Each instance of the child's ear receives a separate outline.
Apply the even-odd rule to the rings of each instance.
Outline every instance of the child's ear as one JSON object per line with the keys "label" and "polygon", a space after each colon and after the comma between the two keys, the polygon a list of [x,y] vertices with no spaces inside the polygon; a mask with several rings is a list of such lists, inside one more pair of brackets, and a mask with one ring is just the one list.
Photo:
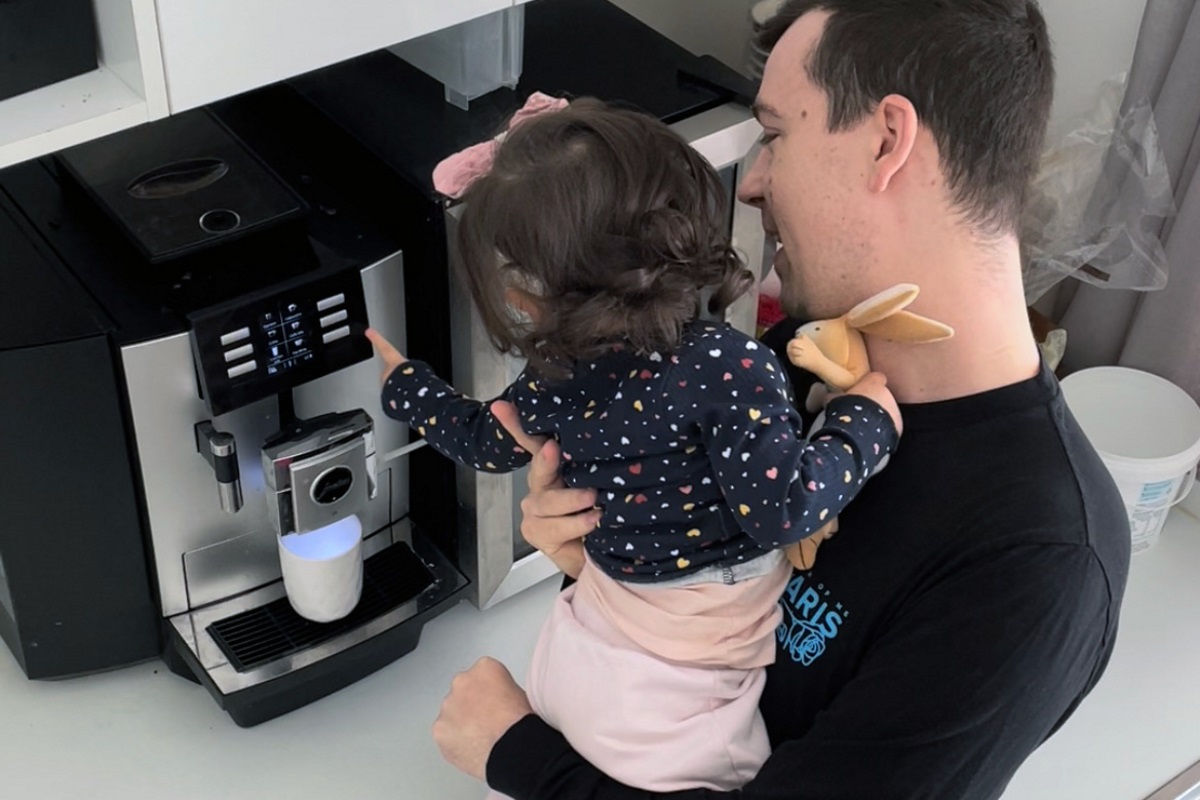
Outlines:
{"label": "child's ear", "polygon": [[506,287],[505,292],[505,302],[512,308],[528,316],[533,322],[537,322],[540,309],[536,296],[522,289],[515,287]]}

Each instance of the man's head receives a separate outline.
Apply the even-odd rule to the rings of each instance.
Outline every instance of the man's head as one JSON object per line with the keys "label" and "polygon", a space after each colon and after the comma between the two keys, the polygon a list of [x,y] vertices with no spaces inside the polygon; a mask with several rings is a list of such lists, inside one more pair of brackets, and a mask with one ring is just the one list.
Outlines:
{"label": "man's head", "polygon": [[1053,68],[1045,22],[1034,0],[789,0],[762,34],[762,45],[771,49],[756,109],[764,130],[762,153],[739,191],[743,200],[764,207],[764,225],[780,234],[787,255],[778,262],[785,308],[794,313],[816,317],[840,313],[863,297],[897,281],[921,279],[917,274],[893,274],[898,250],[937,257],[935,242],[951,235],[983,244],[1014,235],[1028,187],[1037,167],[1052,99]]}

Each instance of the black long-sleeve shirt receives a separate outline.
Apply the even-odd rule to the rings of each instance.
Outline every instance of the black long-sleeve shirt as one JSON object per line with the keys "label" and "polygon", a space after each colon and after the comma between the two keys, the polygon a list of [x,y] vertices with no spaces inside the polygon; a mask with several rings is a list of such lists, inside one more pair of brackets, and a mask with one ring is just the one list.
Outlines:
{"label": "black long-sleeve shirt", "polygon": [[[777,635],[778,652],[760,705],[774,750],[757,777],[737,792],[687,791],[668,795],[673,800],[862,800],[993,800],[1025,758],[1068,717],[1100,678],[1113,648],[1129,564],[1130,540],[1125,510],[1109,474],[1067,410],[1054,377],[1046,369],[1037,378],[976,396],[938,403],[902,406],[905,440],[887,466],[841,515],[839,535],[824,543],[813,570],[795,574],[781,601],[785,620]],[[486,767],[488,783],[515,800],[647,800],[666,796],[619,785],[580,758],[557,731],[532,715],[515,724],[495,745]]]}

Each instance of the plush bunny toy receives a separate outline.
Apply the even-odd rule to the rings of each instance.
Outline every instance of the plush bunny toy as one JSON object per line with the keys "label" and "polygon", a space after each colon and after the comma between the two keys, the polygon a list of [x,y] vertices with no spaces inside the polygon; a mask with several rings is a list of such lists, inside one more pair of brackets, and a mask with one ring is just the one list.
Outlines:
{"label": "plush bunny toy", "polygon": [[[864,301],[839,318],[811,322],[801,326],[787,348],[788,359],[795,365],[816,375],[822,383],[814,384],[806,400],[806,409],[812,413],[821,409],[830,393],[847,391],[870,372],[864,335],[868,335],[899,342],[925,343],[943,340],[953,335],[953,328],[905,310],[919,294],[919,288],[912,284],[899,284]],[[788,559],[799,569],[806,570],[812,568],[819,545],[837,531],[836,517],[813,535],[788,548]]]}

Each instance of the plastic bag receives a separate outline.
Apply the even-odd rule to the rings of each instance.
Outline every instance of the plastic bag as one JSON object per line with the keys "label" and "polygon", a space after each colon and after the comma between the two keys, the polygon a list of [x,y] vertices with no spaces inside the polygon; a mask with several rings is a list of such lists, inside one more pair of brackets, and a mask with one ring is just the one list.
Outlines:
{"label": "plastic bag", "polygon": [[1027,304],[1031,304],[1067,276],[1101,287],[1142,291],[1161,289],[1167,281],[1167,261],[1160,239],[1165,221],[1175,213],[1170,177],[1148,101],[1139,101],[1120,111],[1126,82],[1123,75],[1103,85],[1098,106],[1043,155],[1040,171],[1033,183],[1021,227],[1023,274]]}

